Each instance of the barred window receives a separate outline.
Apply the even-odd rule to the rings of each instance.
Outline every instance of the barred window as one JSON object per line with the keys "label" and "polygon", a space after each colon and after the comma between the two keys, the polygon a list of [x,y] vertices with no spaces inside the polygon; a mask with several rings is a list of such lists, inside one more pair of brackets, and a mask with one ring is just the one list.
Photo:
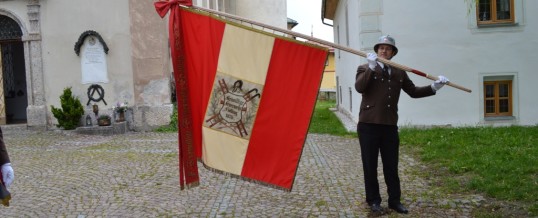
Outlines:
{"label": "barred window", "polygon": [[479,0],[477,7],[477,21],[479,25],[497,24],[504,23],[514,23],[514,0]]}

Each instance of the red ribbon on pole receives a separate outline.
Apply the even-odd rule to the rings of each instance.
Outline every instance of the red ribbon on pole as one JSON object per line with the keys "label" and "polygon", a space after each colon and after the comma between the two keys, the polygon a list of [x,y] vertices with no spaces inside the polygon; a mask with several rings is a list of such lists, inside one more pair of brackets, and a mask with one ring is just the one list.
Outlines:
{"label": "red ribbon on pole", "polygon": [[199,178],[197,164],[197,159],[194,151],[192,117],[189,105],[187,79],[187,74],[185,64],[185,56],[183,48],[184,44],[182,35],[181,24],[180,5],[188,6],[192,6],[192,0],[171,0],[167,1],[159,1],[154,3],[156,10],[163,19],[170,10],[169,27],[169,36],[172,59],[176,89],[178,115],[179,161],[180,187],[183,190],[185,186],[189,187],[199,185]]}

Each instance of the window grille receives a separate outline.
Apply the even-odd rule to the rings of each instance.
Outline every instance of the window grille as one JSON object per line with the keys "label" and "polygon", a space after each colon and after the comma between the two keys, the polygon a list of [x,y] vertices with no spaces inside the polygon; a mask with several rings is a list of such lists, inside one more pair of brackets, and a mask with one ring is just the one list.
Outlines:
{"label": "window grille", "polygon": [[21,39],[22,35],[23,35],[21,29],[18,24],[12,19],[6,16],[2,15],[0,15],[0,40],[16,40]]}

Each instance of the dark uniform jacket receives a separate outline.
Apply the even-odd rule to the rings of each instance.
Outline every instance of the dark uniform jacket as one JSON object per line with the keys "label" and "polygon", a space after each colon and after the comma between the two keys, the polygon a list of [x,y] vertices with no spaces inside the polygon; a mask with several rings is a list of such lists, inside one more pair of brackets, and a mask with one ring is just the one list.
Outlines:
{"label": "dark uniform jacket", "polygon": [[435,91],[430,86],[416,87],[410,79],[405,71],[392,67],[390,76],[383,75],[381,66],[378,64],[373,72],[369,67],[367,63],[358,67],[355,84],[355,90],[362,94],[362,98],[359,115],[359,122],[375,124],[392,125],[397,125],[398,119],[398,103],[401,90],[405,91],[410,97],[415,98],[425,97],[435,95]]}
{"label": "dark uniform jacket", "polygon": [[4,143],[3,136],[1,128],[0,129],[0,166],[1,166],[6,163],[8,163],[10,162],[6,147]]}

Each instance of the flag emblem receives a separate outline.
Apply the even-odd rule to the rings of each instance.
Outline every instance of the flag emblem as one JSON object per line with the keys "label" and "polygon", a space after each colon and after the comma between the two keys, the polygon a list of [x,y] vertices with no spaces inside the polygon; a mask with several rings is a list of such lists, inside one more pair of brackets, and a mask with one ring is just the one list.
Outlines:
{"label": "flag emblem", "polygon": [[213,88],[212,94],[207,107],[204,126],[210,128],[240,137],[245,139],[249,139],[257,112],[259,101],[263,87],[260,85],[252,83],[220,73],[217,73]]}

